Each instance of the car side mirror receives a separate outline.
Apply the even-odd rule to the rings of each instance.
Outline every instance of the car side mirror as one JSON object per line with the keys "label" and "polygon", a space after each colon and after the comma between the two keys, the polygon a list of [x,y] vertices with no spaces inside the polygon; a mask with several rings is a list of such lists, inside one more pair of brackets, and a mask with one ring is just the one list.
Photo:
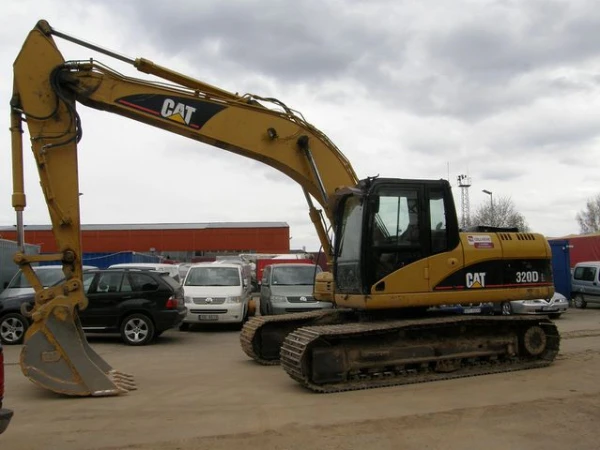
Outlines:
{"label": "car side mirror", "polygon": [[8,286],[8,282],[4,282],[3,286],[5,290]]}

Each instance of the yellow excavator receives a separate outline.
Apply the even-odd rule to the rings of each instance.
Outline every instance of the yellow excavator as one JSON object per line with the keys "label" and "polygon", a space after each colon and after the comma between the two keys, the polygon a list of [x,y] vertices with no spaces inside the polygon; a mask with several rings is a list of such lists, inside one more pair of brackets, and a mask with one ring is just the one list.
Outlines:
{"label": "yellow excavator", "polygon": [[[122,394],[136,388],[133,376],[116,371],[87,344],[77,313],[87,306],[82,277],[77,147],[83,131],[76,104],[118,114],[267,164],[292,178],[303,189],[312,221],[332,270],[318,277],[314,296],[334,302],[334,309],[250,318],[240,334],[242,350],[262,365],[279,363],[294,380],[319,393],[404,384],[540,367],[550,364],[558,352],[560,337],[552,320],[542,317],[443,315],[426,312],[436,306],[544,298],[553,295],[550,246],[542,235],[507,229],[478,228],[468,231],[459,229],[451,188],[447,180],[424,180],[369,177],[359,180],[347,159],[327,136],[286,105],[275,98],[234,94],[139,58],[129,58],[58,31],[42,19],[29,34],[14,64],[14,87],[11,102],[11,126],[13,169],[13,206],[17,213],[18,242],[23,244],[23,211],[26,205],[23,177],[22,123],[26,123],[59,251],[51,255],[27,255],[19,251],[14,258],[36,290],[34,306],[25,312],[32,318],[20,359],[21,370],[33,382],[54,392],[75,396],[105,396]],[[140,71],[160,78],[158,82],[127,77],[92,59],[65,61],[55,42],[56,36],[129,64]],[[50,260],[62,262],[65,282],[43,289],[30,264]]]}

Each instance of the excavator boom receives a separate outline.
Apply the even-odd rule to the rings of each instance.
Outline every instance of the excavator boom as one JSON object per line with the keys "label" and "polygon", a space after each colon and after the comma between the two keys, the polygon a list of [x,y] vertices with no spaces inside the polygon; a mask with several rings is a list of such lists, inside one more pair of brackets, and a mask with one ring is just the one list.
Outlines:
{"label": "excavator boom", "polygon": [[[82,126],[77,110],[77,103],[118,114],[264,163],[286,174],[301,186],[309,207],[309,213],[326,255],[332,255],[327,225],[334,219],[328,204],[337,188],[355,185],[358,180],[350,164],[328,137],[280,101],[248,94],[239,96],[157,65],[146,59],[125,57],[55,30],[43,19],[29,34],[14,64],[14,84],[11,102],[11,123],[13,166],[13,206],[17,212],[18,242],[23,246],[23,211],[26,205],[23,177],[22,122],[26,122],[37,167],[59,251],[53,255],[27,255],[21,250],[14,258],[36,291],[36,300],[32,311],[25,311],[33,322],[26,335],[26,343],[21,356],[22,371],[34,382],[53,391],[69,395],[116,395],[134,388],[132,377],[114,370],[88,346],[76,313],[87,306],[82,280],[77,145],[82,135]],[[162,83],[126,77],[93,60],[65,61],[52,36],[58,36],[131,64],[140,71],[162,78]],[[61,261],[66,282],[44,290],[30,264],[42,261]],[[323,207],[325,216],[314,206],[313,199]],[[320,175],[326,169],[327,177]]]}

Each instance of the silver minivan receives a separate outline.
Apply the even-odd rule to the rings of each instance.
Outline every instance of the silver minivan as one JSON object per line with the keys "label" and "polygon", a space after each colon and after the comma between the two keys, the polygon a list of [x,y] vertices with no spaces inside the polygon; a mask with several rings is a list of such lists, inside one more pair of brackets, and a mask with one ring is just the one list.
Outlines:
{"label": "silver minivan", "polygon": [[301,263],[280,263],[266,266],[263,272],[260,294],[260,315],[282,314],[332,308],[333,304],[328,302],[318,302],[313,295],[315,276],[322,271],[318,265]]}
{"label": "silver minivan", "polygon": [[580,308],[585,308],[588,303],[600,304],[600,261],[590,261],[577,263],[574,268],[572,275],[572,300],[575,307]]}

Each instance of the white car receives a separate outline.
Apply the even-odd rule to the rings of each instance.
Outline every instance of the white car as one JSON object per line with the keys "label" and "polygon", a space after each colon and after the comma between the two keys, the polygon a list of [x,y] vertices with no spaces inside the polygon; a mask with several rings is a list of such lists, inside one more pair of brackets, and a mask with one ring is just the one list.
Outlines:
{"label": "white car", "polygon": [[189,328],[189,324],[208,323],[237,323],[242,325],[247,318],[249,313],[250,285],[244,274],[241,266],[237,264],[218,262],[220,263],[200,263],[192,265],[189,269],[183,283],[185,303],[187,314],[179,330],[183,331]]}
{"label": "white car", "polygon": [[546,315],[554,319],[559,318],[561,314],[565,313],[569,307],[569,301],[565,296],[557,292],[556,291],[551,299],[543,299],[523,300],[504,302],[498,305],[499,312],[503,315],[520,314],[533,314]]}

